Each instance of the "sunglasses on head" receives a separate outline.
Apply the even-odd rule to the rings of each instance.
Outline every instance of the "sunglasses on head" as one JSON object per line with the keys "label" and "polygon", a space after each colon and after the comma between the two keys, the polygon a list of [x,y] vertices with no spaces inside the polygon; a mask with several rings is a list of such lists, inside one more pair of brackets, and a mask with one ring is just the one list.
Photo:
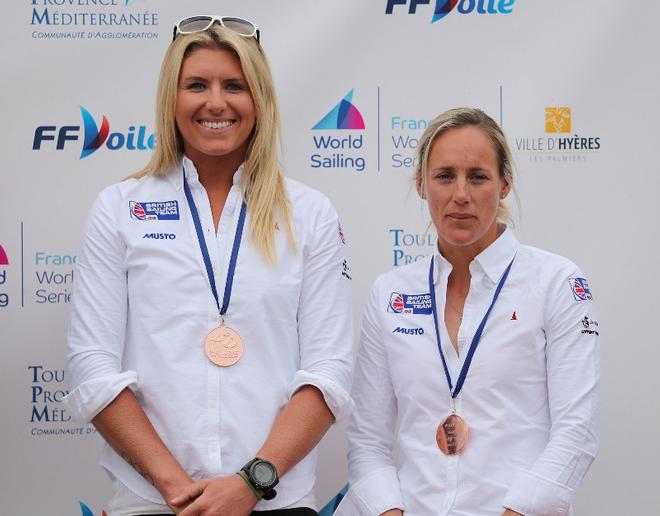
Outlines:
{"label": "sunglasses on head", "polygon": [[255,24],[243,18],[226,16],[202,15],[198,15],[184,18],[177,22],[173,31],[173,42],[178,34],[189,34],[206,31],[215,23],[219,23],[223,27],[245,37],[254,37],[258,43],[260,39],[260,34],[259,27]]}

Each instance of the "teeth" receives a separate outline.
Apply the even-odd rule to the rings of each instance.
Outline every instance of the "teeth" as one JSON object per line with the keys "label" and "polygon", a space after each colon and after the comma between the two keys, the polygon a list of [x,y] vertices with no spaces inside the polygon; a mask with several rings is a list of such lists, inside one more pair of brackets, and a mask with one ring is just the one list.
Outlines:
{"label": "teeth", "polygon": [[231,121],[200,121],[199,124],[206,128],[215,129],[220,129],[225,128],[233,124],[235,122]]}

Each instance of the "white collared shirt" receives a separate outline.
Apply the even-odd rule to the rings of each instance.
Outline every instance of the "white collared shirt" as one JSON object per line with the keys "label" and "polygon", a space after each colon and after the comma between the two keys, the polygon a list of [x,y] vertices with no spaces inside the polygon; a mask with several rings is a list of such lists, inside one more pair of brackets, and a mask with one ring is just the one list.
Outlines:
{"label": "white collared shirt", "polygon": [[[245,346],[242,358],[232,367],[219,367],[208,360],[203,349],[205,336],[221,323],[184,192],[181,165],[162,176],[128,180],[105,189],[97,198],[87,221],[77,261],[76,282],[71,307],[68,364],[71,392],[66,402],[76,417],[88,422],[125,388],[130,386],[165,445],[193,479],[233,474],[252,458],[265,441],[278,414],[296,390],[305,385],[318,386],[337,421],[351,411],[350,387],[352,342],[351,289],[347,271],[345,247],[336,212],[325,196],[295,181],[286,179],[297,249],[291,250],[282,220],[276,228],[277,265],[268,265],[252,240],[248,210],[225,323],[239,333]],[[217,291],[222,306],[227,271],[242,201],[238,169],[215,232],[208,198],[191,161],[183,158],[185,173],[200,217],[214,271]],[[312,452],[281,478],[276,499],[258,502],[255,510],[268,510],[286,506],[306,496],[314,485],[316,453]],[[106,444],[100,463],[138,496],[156,503],[163,503],[161,495]]]}
{"label": "white collared shirt", "polygon": [[[452,403],[435,336],[429,301],[429,258],[389,272],[376,279],[366,308],[352,394],[356,405],[349,424],[349,463],[351,488],[336,515],[377,515],[390,508],[403,508],[405,516],[500,516],[507,507],[528,516],[555,516],[569,513],[572,497],[596,454],[599,368],[598,325],[588,284],[579,269],[567,259],[519,243],[509,229],[470,263],[471,282],[458,335],[459,356],[453,348],[443,321],[444,303],[451,266],[440,254],[435,256],[435,290],[443,350],[454,386],[474,333],[492,301],[496,285],[515,254],[510,274],[490,315],[462,389],[456,401],[456,411],[469,425],[469,439],[462,454],[446,457],[436,445],[436,427],[452,410]],[[395,441],[398,445],[399,462],[392,456]]]}

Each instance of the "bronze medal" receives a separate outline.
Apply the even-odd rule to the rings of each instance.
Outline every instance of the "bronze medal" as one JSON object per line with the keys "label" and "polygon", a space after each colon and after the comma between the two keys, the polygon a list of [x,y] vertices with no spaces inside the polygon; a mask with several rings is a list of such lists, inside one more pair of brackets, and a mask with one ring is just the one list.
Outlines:
{"label": "bronze medal", "polygon": [[459,416],[454,413],[452,413],[439,424],[437,429],[436,436],[437,445],[442,452],[447,455],[454,455],[462,452],[468,440],[468,427],[465,421]]}
{"label": "bronze medal", "polygon": [[243,343],[239,334],[227,326],[223,325],[212,330],[207,336],[205,340],[205,351],[207,356],[210,361],[219,366],[226,367],[234,365],[241,357],[243,353]]}

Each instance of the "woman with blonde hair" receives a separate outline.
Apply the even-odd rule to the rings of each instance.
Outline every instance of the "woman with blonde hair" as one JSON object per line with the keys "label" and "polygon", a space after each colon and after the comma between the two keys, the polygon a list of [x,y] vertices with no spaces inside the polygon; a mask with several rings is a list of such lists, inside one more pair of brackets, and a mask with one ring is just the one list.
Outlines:
{"label": "woman with blonde hair", "polygon": [[407,515],[412,516],[498,516],[503,515],[556,516],[568,514],[576,490],[596,454],[599,365],[598,324],[588,283],[578,268],[567,259],[520,243],[506,224],[505,198],[513,186],[512,156],[501,128],[486,113],[474,108],[456,108],[439,115],[426,129],[418,145],[417,191],[426,204],[438,237],[435,255],[384,274],[374,284],[365,312],[353,391],[355,409],[348,425],[350,490],[335,514],[339,516]]}
{"label": "woman with blonde hair", "polygon": [[284,177],[277,158],[279,117],[271,72],[259,41],[259,27],[238,17],[189,16],[177,23],[161,69],[157,98],[156,149],[145,169],[100,193],[88,217],[77,261],[76,284],[71,307],[68,364],[71,384],[67,404],[79,419],[92,422],[106,442],[100,462],[112,477],[113,493],[108,508],[111,516],[175,513],[183,515],[316,514],[314,497],[315,447],[330,425],[350,411],[351,325],[350,296],[344,239],[336,212],[324,195]]}

